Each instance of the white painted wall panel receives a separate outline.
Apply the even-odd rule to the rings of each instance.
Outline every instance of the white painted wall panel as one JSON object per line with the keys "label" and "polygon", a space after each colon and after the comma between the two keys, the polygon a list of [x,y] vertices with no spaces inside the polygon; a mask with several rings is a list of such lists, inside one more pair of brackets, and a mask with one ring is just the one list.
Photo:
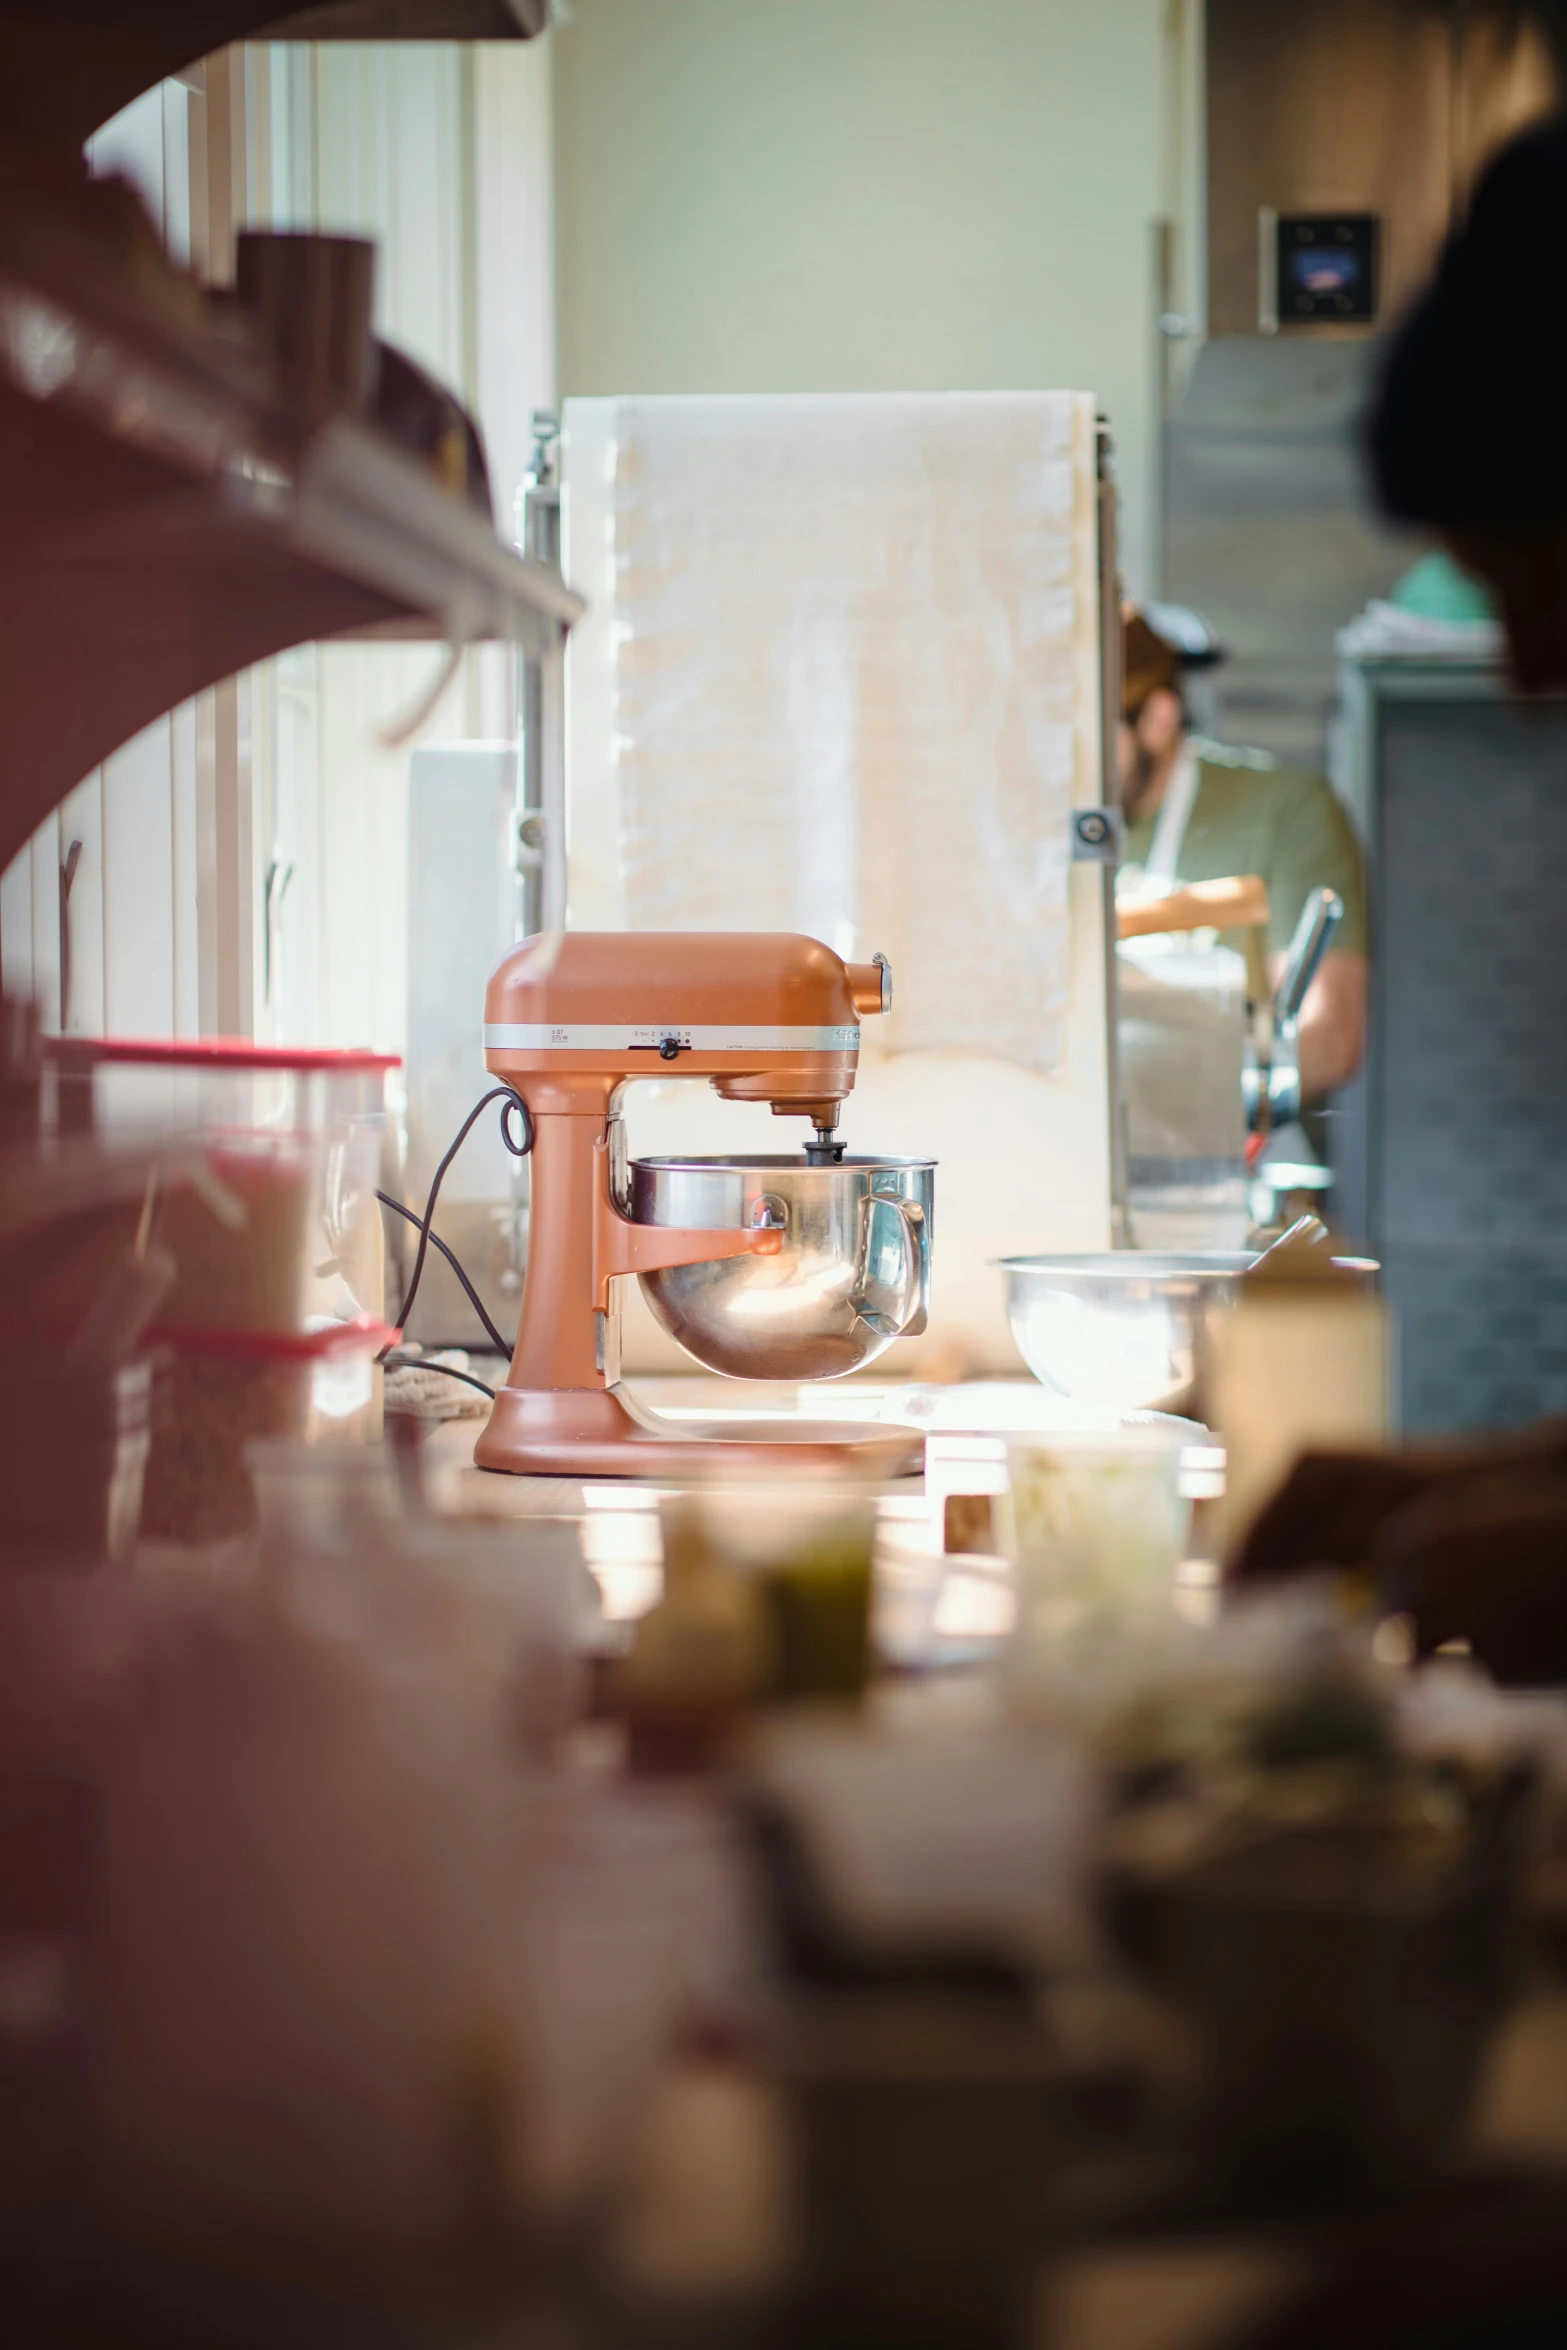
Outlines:
{"label": "white painted wall panel", "polygon": [[9,998],[29,999],[33,993],[32,842],[26,844],[0,876],[0,987]]}
{"label": "white painted wall panel", "polygon": [[59,906],[60,825],[57,811],[44,820],[33,836],[31,863],[33,955],[33,997],[45,1028],[57,1029],[60,1021]]}
{"label": "white painted wall panel", "polygon": [[552,33],[561,389],[566,394],[1090,388],[1111,414],[1126,505],[1125,566],[1134,593],[1150,593],[1158,350],[1151,224],[1182,195],[1168,168],[1167,82],[1189,40],[1190,0],[894,0],[574,0]]}
{"label": "white painted wall panel", "polygon": [[[167,104],[164,84],[145,92],[100,129],[87,144],[88,167],[94,176],[118,175],[132,181],[161,231],[165,226],[168,207],[168,179],[166,149]],[[185,208],[188,238],[188,196]]]}
{"label": "white painted wall panel", "polygon": [[552,218],[551,42],[540,38],[528,43],[479,45],[475,51],[475,183],[477,379],[476,404],[486,442],[498,527],[503,537],[512,537],[515,503],[531,451],[530,412],[554,404],[556,384]]}
{"label": "white painted wall panel", "polygon": [[163,717],[106,760],[103,771],[103,1007],[105,1030],[111,1034],[153,1036],[176,1034],[175,936],[174,771],[171,718]]}
{"label": "white painted wall panel", "polygon": [[63,801],[58,811],[62,893],[65,867],[79,843],[67,899],[61,913],[62,997],[60,1018],[63,1031],[72,1034],[102,1034],[104,1026],[104,913],[103,798],[101,770],[96,770]]}
{"label": "white painted wall panel", "polygon": [[186,1038],[200,1035],[198,872],[197,837],[197,744],[195,703],[187,700],[170,715],[172,912],[171,957],[171,993],[174,1035]]}

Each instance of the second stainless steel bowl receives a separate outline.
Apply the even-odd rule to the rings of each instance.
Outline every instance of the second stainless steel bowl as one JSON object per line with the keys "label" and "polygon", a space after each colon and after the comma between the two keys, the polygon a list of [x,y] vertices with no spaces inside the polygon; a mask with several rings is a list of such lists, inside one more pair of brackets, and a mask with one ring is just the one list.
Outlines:
{"label": "second stainless steel bowl", "polygon": [[777,1380],[813,1380],[843,1376],[875,1360],[896,1337],[923,1329],[928,1302],[934,1162],[854,1157],[823,1167],[782,1155],[739,1158],[647,1158],[630,1162],[630,1207],[636,1222],[701,1229],[771,1226],[784,1235],[779,1253],[698,1263],[641,1275],[642,1288],[658,1321],[699,1363],[732,1377]]}
{"label": "second stainless steel bowl", "polygon": [[1118,1408],[1182,1412],[1190,1403],[1203,1329],[1209,1315],[1233,1303],[1240,1280],[1256,1259],[1249,1251],[1170,1254],[1129,1250],[1099,1254],[1019,1257],[1003,1260],[1011,1333],[1030,1368],[1050,1391],[1075,1401]]}

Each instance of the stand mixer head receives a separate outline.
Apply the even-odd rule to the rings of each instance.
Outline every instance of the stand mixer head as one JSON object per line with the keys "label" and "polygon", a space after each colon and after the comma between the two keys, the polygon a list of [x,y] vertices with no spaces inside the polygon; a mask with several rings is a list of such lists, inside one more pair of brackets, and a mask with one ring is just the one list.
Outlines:
{"label": "stand mixer head", "polygon": [[[561,933],[531,937],[503,961],[487,988],[484,1038],[487,1067],[525,1100],[535,1127],[528,1263],[515,1357],[474,1455],[481,1468],[573,1475],[670,1475],[684,1468],[798,1463],[807,1446],[840,1461],[846,1443],[884,1472],[917,1464],[917,1441],[880,1431],[868,1440],[850,1424],[783,1423],[776,1433],[715,1441],[661,1428],[619,1391],[618,1277],[746,1258],[782,1260],[766,1269],[776,1306],[807,1243],[802,1215],[759,1159],[755,1183],[701,1192],[738,1220],[697,1227],[655,1219],[659,1187],[642,1186],[644,1221],[637,1218],[618,1100],[627,1081],[662,1074],[707,1079],[724,1099],[769,1103],[776,1115],[807,1119],[810,1137],[796,1171],[821,1192],[851,1178],[836,1132],[840,1107],[855,1082],[861,1019],[891,1004],[886,962],[847,964],[821,942],[791,934]],[[928,1165],[886,1164],[891,1191],[860,1216],[860,1254],[906,1255],[896,1309],[850,1309],[869,1335],[857,1359],[867,1360],[901,1330],[921,1326],[928,1278]],[[815,1259],[821,1312],[842,1311],[842,1297]],[[798,1285],[785,1301],[798,1317]],[[745,1161],[721,1162],[744,1177]]]}

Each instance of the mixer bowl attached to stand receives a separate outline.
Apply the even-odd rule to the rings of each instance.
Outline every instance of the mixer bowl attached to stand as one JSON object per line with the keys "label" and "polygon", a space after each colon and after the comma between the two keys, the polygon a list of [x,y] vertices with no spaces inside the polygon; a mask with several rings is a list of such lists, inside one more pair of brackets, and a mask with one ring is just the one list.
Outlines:
{"label": "mixer bowl attached to stand", "polygon": [[663,1268],[641,1274],[642,1291],[661,1326],[705,1368],[736,1379],[817,1381],[842,1377],[875,1361],[897,1337],[922,1331],[928,1308],[934,1162],[861,1157],[814,1165],[793,1154],[743,1158],[649,1158],[630,1162],[630,1218],[641,1225],[772,1230],[781,1235],[777,1251]]}

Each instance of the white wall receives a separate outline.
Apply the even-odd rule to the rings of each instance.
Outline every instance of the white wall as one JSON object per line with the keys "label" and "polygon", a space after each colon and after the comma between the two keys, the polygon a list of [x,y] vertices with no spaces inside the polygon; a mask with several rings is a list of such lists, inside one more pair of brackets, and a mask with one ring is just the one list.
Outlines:
{"label": "white wall", "polygon": [[[549,61],[547,45],[426,43],[278,45],[267,51],[268,217],[276,224],[371,236],[377,241],[376,327],[475,407],[486,439],[498,535],[510,538],[514,500],[530,450],[529,408],[554,400],[549,224]],[[257,981],[256,1030],[293,1041],[403,1048],[408,1004],[408,743],[387,744],[388,725],[416,704],[445,661],[441,646],[348,644],[301,647],[258,672],[258,701],[269,712],[270,737],[256,770],[257,871],[270,864],[291,877],[274,919],[272,972]],[[424,741],[511,735],[511,651],[487,645],[470,651],[418,734]]]}
{"label": "white wall", "polygon": [[1187,183],[1169,148],[1183,118],[1169,91],[1194,38],[1193,0],[676,0],[573,0],[554,32],[558,335],[562,394],[729,390],[1073,388],[1093,391],[1112,418],[1123,490],[1125,571],[1134,591],[1147,589],[1157,376],[1153,227]]}

